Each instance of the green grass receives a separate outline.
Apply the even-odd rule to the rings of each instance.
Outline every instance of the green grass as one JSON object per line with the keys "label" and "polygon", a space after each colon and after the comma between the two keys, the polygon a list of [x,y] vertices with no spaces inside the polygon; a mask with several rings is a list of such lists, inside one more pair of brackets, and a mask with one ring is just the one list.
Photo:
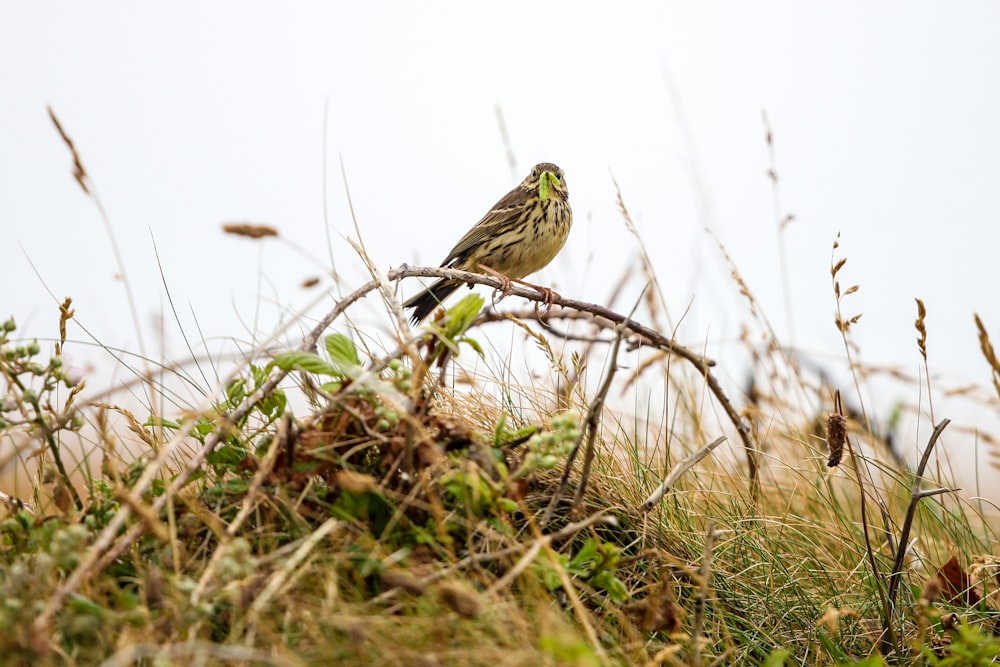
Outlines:
{"label": "green grass", "polygon": [[[609,324],[601,352],[573,360],[545,330],[531,330],[548,372],[519,386],[508,369],[484,376],[481,368],[504,368],[483,343],[490,331],[477,317],[482,299],[469,296],[418,338],[388,350],[358,350],[361,330],[329,335],[319,353],[303,350],[255,360],[238,371],[211,404],[164,416],[78,403],[79,387],[59,363],[71,310],[64,304],[59,338],[51,352],[17,338],[13,319],[3,327],[1,371],[6,385],[1,454],[11,463],[35,451],[31,494],[7,501],[0,529],[0,652],[6,664],[256,664],[433,665],[990,664],[1000,653],[996,604],[940,585],[933,601],[924,590],[952,554],[964,571],[978,555],[994,559],[973,584],[981,594],[996,590],[997,525],[953,493],[932,495],[910,504],[914,471],[893,464],[885,446],[854,421],[841,467],[828,470],[815,416],[774,394],[738,399],[740,420],[723,429],[738,446],[710,454],[681,476],[647,514],[639,506],[680,461],[720,435],[719,402],[703,373],[685,368],[683,349],[652,357],[642,371],[667,374],[672,408],[660,425],[606,407],[606,355],[616,334]],[[886,602],[900,535],[909,512],[913,526],[893,605]],[[119,440],[124,423],[143,452],[124,454]],[[469,376],[469,384],[440,384],[441,368]],[[821,395],[830,389],[801,384],[795,392]],[[925,479],[918,488],[948,487],[948,480]],[[941,625],[954,612],[962,619],[954,630]],[[747,454],[755,458],[757,479],[750,479]],[[746,449],[736,429],[749,424]]]}

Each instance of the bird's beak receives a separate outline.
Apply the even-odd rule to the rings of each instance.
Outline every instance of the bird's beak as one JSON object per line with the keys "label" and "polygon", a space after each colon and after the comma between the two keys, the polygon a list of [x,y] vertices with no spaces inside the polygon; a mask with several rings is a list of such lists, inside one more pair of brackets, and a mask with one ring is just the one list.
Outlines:
{"label": "bird's beak", "polygon": [[548,192],[549,179],[552,179],[554,184],[559,185],[561,180],[553,173],[547,171],[542,173],[539,184],[539,197],[542,202],[547,201],[549,193]]}

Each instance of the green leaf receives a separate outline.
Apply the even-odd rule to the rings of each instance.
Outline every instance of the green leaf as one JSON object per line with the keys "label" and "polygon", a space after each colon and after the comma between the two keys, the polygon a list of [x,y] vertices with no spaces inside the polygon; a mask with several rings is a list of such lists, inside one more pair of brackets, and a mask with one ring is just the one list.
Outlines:
{"label": "green leaf", "polygon": [[178,430],[181,426],[180,422],[160,417],[150,416],[143,424],[143,426],[150,427],[160,427],[172,430]]}
{"label": "green leaf", "polygon": [[501,413],[500,419],[499,419],[494,431],[493,446],[498,447],[502,445],[506,440],[506,435],[507,431],[505,427],[506,425],[507,416],[505,413]]}
{"label": "green leaf", "polygon": [[344,373],[349,373],[351,369],[357,368],[361,366],[361,362],[355,346],[352,340],[345,335],[340,333],[336,333],[328,336],[323,340],[327,351],[333,364],[343,369]]}
{"label": "green leaf", "polygon": [[459,341],[461,343],[465,343],[475,351],[477,352],[480,357],[485,359],[485,354],[483,348],[477,340],[467,336],[463,336]]}
{"label": "green leaf", "polygon": [[506,415],[503,415],[494,432],[493,446],[498,448],[506,445],[512,442],[523,442],[542,429],[537,425],[530,425],[519,428],[515,430],[510,430],[506,428]]}
{"label": "green leaf", "polygon": [[237,378],[228,385],[226,389],[226,393],[228,402],[233,405],[237,404],[245,398],[246,394],[246,386],[244,380],[240,378]]}
{"label": "green leaf", "polygon": [[596,558],[600,541],[594,538],[589,538],[584,544],[578,552],[574,555],[569,563],[569,569],[584,576],[588,574],[589,566]]}
{"label": "green leaf", "polygon": [[447,338],[454,340],[464,333],[482,310],[484,303],[483,297],[476,293],[470,293],[448,310],[444,330]]}
{"label": "green leaf", "polygon": [[260,406],[261,411],[270,418],[274,419],[283,415],[287,404],[287,398],[284,392],[280,390],[276,390],[261,401]]}
{"label": "green leaf", "polygon": [[100,615],[104,610],[100,605],[79,594],[74,594],[69,597],[66,605],[68,609],[75,612],[79,612],[87,614]]}
{"label": "green leaf", "polygon": [[626,602],[629,598],[628,590],[626,586],[621,580],[614,576],[610,572],[606,572],[595,578],[594,583],[600,589],[606,591],[613,600],[620,603]]}
{"label": "green leaf", "polygon": [[257,388],[261,387],[268,379],[269,374],[269,370],[256,364],[250,364],[249,368],[251,376],[254,380],[254,387]]}
{"label": "green leaf", "polygon": [[299,370],[327,376],[344,377],[344,373],[338,368],[332,365],[314,353],[295,351],[280,354],[274,357],[271,364],[287,372]]}
{"label": "green leaf", "polygon": [[517,502],[510,499],[501,497],[497,499],[497,503],[499,508],[504,512],[511,514],[515,513],[519,508]]}
{"label": "green leaf", "polygon": [[207,463],[212,466],[234,467],[245,458],[248,452],[245,448],[229,445],[217,448],[207,456]]}
{"label": "green leaf", "polygon": [[193,433],[197,436],[206,436],[215,429],[215,422],[200,417],[195,426]]}

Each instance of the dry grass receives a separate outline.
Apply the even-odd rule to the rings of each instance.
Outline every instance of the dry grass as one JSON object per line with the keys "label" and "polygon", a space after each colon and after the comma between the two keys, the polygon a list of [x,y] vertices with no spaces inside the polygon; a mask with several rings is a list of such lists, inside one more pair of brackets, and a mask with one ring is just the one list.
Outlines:
{"label": "dry grass", "polygon": [[[835,387],[782,344],[734,265],[734,288],[750,305],[743,343],[754,367],[753,380],[739,394],[719,380],[723,369],[672,339],[657,295],[648,293],[628,317],[608,307],[562,298],[541,318],[536,311],[480,314],[482,299],[470,295],[422,331],[410,331],[391,282],[409,276],[446,276],[496,287],[496,279],[442,269],[404,267],[386,274],[371,265],[372,280],[344,296],[295,349],[278,355],[253,350],[218,388],[202,387],[206,399],[169,415],[80,400],[82,386],[59,362],[72,312],[69,301],[62,308],[57,342],[50,351],[16,338],[13,319],[2,327],[0,366],[7,394],[0,431],[0,455],[7,464],[31,459],[30,489],[0,503],[0,652],[5,664],[518,665],[990,664],[1000,655],[996,520],[952,491],[953,482],[930,460],[948,420],[940,420],[915,468],[900,458],[888,430],[860,397],[872,371],[857,359],[849,299],[860,287],[841,288],[847,259],[833,257],[830,268],[837,321],[854,387]],[[388,345],[341,321],[359,299],[374,292],[382,297],[395,336]],[[494,330],[511,325],[526,351],[522,358],[490,346]],[[651,385],[662,390],[631,413],[609,405],[608,396],[651,395]],[[917,341],[926,364],[928,320],[918,300]],[[979,323],[981,349],[1000,375],[987,330]],[[89,195],[94,189],[74,149],[75,174]],[[143,376],[152,397],[171,391]],[[542,294],[516,287],[514,297],[540,300]],[[323,338],[331,322],[344,329]]]}
{"label": "dry grass", "polygon": [[[842,418],[840,440],[854,454],[828,471],[822,435],[802,409],[771,394],[743,408],[759,456],[756,480],[736,448],[721,456],[709,454],[709,438],[727,423],[704,419],[706,401],[719,400],[702,379],[710,364],[686,374],[668,353],[643,367],[670,375],[677,404],[669,431],[642,427],[591,398],[615,376],[615,366],[566,361],[566,346],[551,336],[557,323],[619,332],[612,319],[579,321],[555,311],[530,335],[555,373],[550,380],[519,385],[464,367],[471,348],[455,357],[456,349],[486,334],[473,296],[421,338],[364,361],[346,335],[327,337],[324,355],[292,351],[234,377],[214,404],[154,428],[146,418],[102,407],[36,399],[44,420],[7,421],[7,433],[36,439],[50,486],[70,488],[55,462],[81,417],[97,426],[91,460],[104,459],[100,470],[89,470],[78,496],[36,490],[33,511],[8,507],[3,532],[3,649],[11,664],[131,664],[155,658],[172,663],[463,665],[758,664],[769,660],[824,664],[918,651],[959,635],[940,629],[939,609],[959,609],[975,641],[996,648],[992,602],[968,605],[960,590],[932,604],[915,605],[920,591],[954,553],[963,567],[996,553],[997,537],[989,522],[947,490],[948,480],[923,481],[891,460],[888,450],[858,421]],[[122,459],[113,422],[127,426],[147,452],[133,461]],[[587,489],[580,495],[582,455],[568,476],[566,461],[591,447]],[[292,393],[309,405],[308,415],[294,420],[286,410]],[[43,391],[61,381],[52,366],[31,381]],[[671,470],[686,470],[659,498],[648,499]],[[989,569],[969,583],[989,597]],[[467,383],[461,392],[439,383],[453,373]],[[767,363],[776,370],[788,357],[776,348]],[[7,363],[8,386],[26,375]],[[786,420],[763,425],[777,404]],[[795,393],[829,391],[802,384]],[[704,459],[680,461],[700,449]]]}

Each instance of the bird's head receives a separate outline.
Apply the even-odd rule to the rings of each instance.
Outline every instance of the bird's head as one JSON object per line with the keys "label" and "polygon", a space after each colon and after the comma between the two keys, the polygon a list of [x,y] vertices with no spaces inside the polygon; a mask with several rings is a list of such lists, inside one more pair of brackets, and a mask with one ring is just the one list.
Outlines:
{"label": "bird's head", "polygon": [[568,191],[563,170],[554,164],[550,163],[541,163],[534,166],[529,175],[522,184],[522,187],[532,190],[537,190],[540,198],[544,203],[550,196],[560,199],[567,199]]}

